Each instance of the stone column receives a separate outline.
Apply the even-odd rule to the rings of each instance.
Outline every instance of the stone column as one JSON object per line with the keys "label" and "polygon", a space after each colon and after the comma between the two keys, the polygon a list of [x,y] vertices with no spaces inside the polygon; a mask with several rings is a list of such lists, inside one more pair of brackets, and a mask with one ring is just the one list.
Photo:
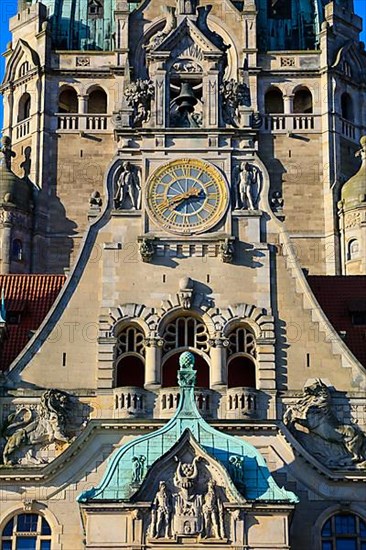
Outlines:
{"label": "stone column", "polygon": [[218,337],[211,341],[211,366],[210,387],[218,386],[222,386],[227,384],[226,357],[226,349],[228,342],[224,337]]}
{"label": "stone column", "polygon": [[163,341],[158,335],[154,335],[149,337],[145,341],[145,387],[155,387],[161,385],[161,367],[162,351]]}
{"label": "stone column", "polygon": [[10,266],[11,260],[10,256],[11,252],[11,233],[12,225],[8,219],[9,213],[5,212],[2,215],[6,216],[3,225],[2,230],[0,230],[2,234],[2,247],[1,254],[2,258],[1,271],[2,274],[10,274]]}
{"label": "stone column", "polygon": [[290,94],[291,95],[285,95],[283,96],[284,102],[284,113],[287,114],[292,114],[293,112],[293,103],[294,95]]}

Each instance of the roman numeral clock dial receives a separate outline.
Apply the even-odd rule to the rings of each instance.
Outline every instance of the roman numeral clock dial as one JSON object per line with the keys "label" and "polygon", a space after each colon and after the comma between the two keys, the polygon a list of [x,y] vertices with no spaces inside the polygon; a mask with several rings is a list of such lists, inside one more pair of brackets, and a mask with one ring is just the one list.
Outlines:
{"label": "roman numeral clock dial", "polygon": [[214,227],[224,216],[229,203],[229,192],[226,182],[217,168],[210,164],[197,159],[178,159],[162,166],[155,171],[147,182],[146,193],[146,201],[148,212],[158,225],[173,233],[189,235],[205,232]]}

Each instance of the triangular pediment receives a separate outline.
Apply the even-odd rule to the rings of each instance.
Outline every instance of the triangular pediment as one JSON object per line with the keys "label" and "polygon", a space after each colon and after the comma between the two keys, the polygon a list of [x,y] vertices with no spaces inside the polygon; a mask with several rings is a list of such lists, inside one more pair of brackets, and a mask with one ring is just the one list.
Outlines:
{"label": "triangular pediment", "polygon": [[4,85],[17,79],[17,72],[20,66],[24,61],[28,61],[30,68],[40,67],[40,60],[38,55],[30,46],[27,42],[22,39],[19,39],[12,53],[11,53],[9,61],[8,61],[2,85]]}
{"label": "triangular pediment", "polygon": [[190,57],[194,57],[202,61],[205,56],[213,55],[220,56],[224,53],[210,40],[205,35],[190,19],[185,18],[178,27],[157,46],[154,50],[150,52],[153,55],[162,52],[171,52],[171,57],[185,56]]}

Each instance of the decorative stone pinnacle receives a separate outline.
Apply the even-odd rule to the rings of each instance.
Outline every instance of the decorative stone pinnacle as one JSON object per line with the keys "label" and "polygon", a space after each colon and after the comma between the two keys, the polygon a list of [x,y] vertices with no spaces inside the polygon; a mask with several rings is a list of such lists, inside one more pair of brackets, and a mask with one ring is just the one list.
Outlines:
{"label": "decorative stone pinnacle", "polygon": [[363,162],[366,162],[366,136],[362,136],[360,140],[361,148],[360,152],[361,158]]}
{"label": "decorative stone pinnacle", "polygon": [[194,355],[190,352],[185,352],[180,355],[179,360],[180,369],[178,372],[178,383],[181,388],[193,388],[195,384],[196,380],[196,370],[194,369],[195,359]]}

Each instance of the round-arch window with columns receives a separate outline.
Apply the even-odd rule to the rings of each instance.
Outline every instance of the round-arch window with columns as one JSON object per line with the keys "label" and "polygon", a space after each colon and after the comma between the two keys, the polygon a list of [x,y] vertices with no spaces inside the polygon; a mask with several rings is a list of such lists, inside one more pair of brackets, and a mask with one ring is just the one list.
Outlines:
{"label": "round-arch window with columns", "polygon": [[231,328],[227,336],[228,343],[227,350],[227,370],[228,388],[239,387],[243,387],[256,388],[256,339],[254,334],[248,326],[244,324],[240,324]]}
{"label": "round-arch window with columns", "polygon": [[132,323],[123,327],[118,333],[115,349],[115,387],[127,387],[127,386],[143,388],[145,383],[145,335],[141,328],[136,324]]}
{"label": "round-arch window with columns", "polygon": [[271,86],[265,94],[265,114],[284,114],[284,100],[282,91],[276,86]]}

